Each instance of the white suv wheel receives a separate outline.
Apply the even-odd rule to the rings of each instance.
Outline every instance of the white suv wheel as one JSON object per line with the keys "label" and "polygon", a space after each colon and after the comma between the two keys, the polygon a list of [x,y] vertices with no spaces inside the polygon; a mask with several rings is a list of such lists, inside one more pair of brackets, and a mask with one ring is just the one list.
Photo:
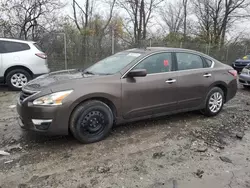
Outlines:
{"label": "white suv wheel", "polygon": [[15,74],[11,77],[11,83],[14,87],[18,88],[22,88],[26,83],[27,85],[28,79],[24,74],[20,73],[17,73]]}
{"label": "white suv wheel", "polygon": [[23,69],[15,69],[17,70],[13,70],[8,73],[7,74],[6,79],[5,77],[6,82],[10,88],[11,87],[14,90],[21,90],[22,87],[29,82],[32,78],[31,74],[27,71]]}

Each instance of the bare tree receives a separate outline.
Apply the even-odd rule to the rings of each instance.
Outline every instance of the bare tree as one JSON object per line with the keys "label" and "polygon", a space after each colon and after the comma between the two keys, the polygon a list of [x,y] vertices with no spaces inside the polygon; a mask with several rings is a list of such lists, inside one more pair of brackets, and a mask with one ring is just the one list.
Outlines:
{"label": "bare tree", "polygon": [[198,21],[200,28],[199,34],[202,39],[206,42],[209,42],[210,40],[210,35],[212,32],[212,19],[210,15],[210,10],[209,5],[210,1],[208,0],[193,0],[194,6],[195,7],[194,10],[196,15],[198,19]]}
{"label": "bare tree", "polygon": [[[111,23],[114,11],[115,3],[116,5],[116,0],[109,0],[101,1],[101,2],[106,4],[110,7],[106,10],[108,10],[108,14],[106,17],[102,15],[101,16],[98,12],[94,12],[94,7],[96,7],[97,1],[95,0],[85,0],[85,2],[83,6],[79,5],[77,1],[78,0],[72,0],[73,16],[73,18],[71,18],[74,22],[79,32],[82,37],[82,51],[86,59],[90,54],[90,53],[95,53],[97,57],[98,55],[102,53],[102,42],[107,33],[108,32],[110,23]],[[93,45],[95,50],[91,50],[93,51],[88,50],[90,45]]]}
{"label": "bare tree", "polygon": [[160,9],[160,14],[162,19],[164,23],[167,27],[169,32],[172,33],[180,33],[183,25],[184,18],[183,11],[183,7],[181,2],[179,1],[178,1],[174,3],[170,2],[168,2],[163,6],[161,7],[164,7]]}
{"label": "bare tree", "polygon": [[[84,7],[82,7],[78,4],[76,0],[73,0],[72,6],[74,15],[74,21],[78,30],[81,32],[84,32],[83,29],[87,29],[89,21],[89,20],[92,16],[93,11],[92,13],[94,2],[93,0],[91,6],[90,4],[90,0],[86,0],[85,3]],[[80,11],[79,16],[77,13],[77,9]],[[81,22],[81,26],[80,23],[78,22]],[[80,17],[80,21],[79,20]]]}
{"label": "bare tree", "polygon": [[[224,7],[225,11],[224,16],[222,20],[221,29],[220,27],[219,33],[221,33],[221,41],[220,41],[223,46],[225,39],[225,35],[227,31],[228,27],[231,21],[231,24],[234,20],[235,22],[234,18],[238,18],[239,16],[248,16],[248,12],[246,12],[243,10],[246,8],[250,5],[250,1],[248,0],[225,0],[224,5]],[[244,11],[246,14],[244,15]]]}
{"label": "bare tree", "polygon": [[[73,8],[74,17],[73,19],[77,27],[80,32],[86,32],[86,31],[90,26],[92,19],[100,16],[96,13],[93,12],[94,7],[95,3],[95,0],[86,0],[84,6],[80,6],[76,0],[73,0],[72,6]],[[109,11],[106,21],[103,25],[102,30],[103,31],[107,28],[111,21],[113,14],[114,9],[116,2],[116,0],[110,0],[105,2],[108,3],[109,7]],[[80,18],[80,22],[79,20]],[[80,23],[81,21],[81,25]]]}
{"label": "bare tree", "polygon": [[183,7],[184,11],[183,9],[184,15],[183,14],[184,18],[184,22],[183,20],[184,24],[183,22],[184,27],[183,25],[184,29],[183,33],[184,37],[184,43],[186,41],[187,33],[187,12],[188,4],[188,0],[183,0],[182,3]]}
{"label": "bare tree", "polygon": [[120,7],[124,9],[128,14],[130,19],[130,23],[131,21],[133,25],[133,35],[134,41],[137,46],[141,46],[141,42],[146,39],[147,35],[147,27],[150,20],[153,12],[163,0],[120,0],[119,3]]}
{"label": "bare tree", "polygon": [[9,0],[1,4],[2,10],[1,9],[2,15],[2,20],[4,20],[4,24],[2,26],[6,28],[5,32],[9,30],[9,35],[17,38],[37,40],[39,38],[39,34],[41,30],[45,30],[51,26],[54,22],[56,18],[56,11],[63,7],[63,4],[58,0]]}
{"label": "bare tree", "polygon": [[250,5],[250,1],[248,0],[211,0],[213,1],[207,0],[193,0],[193,3],[195,7],[195,11],[198,18],[199,18],[200,22],[201,31],[205,31],[204,32],[208,40],[217,45],[224,45],[226,33],[232,24],[236,19],[234,18],[239,18],[239,14],[241,18],[248,15],[247,11],[244,9],[246,8]]}

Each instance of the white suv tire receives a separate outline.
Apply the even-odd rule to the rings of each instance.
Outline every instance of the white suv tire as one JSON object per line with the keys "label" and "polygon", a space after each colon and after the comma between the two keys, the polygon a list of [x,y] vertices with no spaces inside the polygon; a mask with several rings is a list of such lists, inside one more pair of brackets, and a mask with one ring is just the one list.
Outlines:
{"label": "white suv tire", "polygon": [[13,90],[21,90],[23,86],[29,82],[32,78],[32,77],[26,70],[20,69],[16,69],[11,71],[10,71],[7,75],[5,79],[8,86]]}

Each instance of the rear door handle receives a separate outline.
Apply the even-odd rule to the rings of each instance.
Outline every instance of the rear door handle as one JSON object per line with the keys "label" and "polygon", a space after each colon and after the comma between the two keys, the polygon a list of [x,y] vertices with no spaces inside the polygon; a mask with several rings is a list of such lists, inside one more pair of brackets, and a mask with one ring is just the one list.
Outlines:
{"label": "rear door handle", "polygon": [[207,73],[202,76],[206,77],[207,77],[207,78],[212,76],[212,74]]}
{"label": "rear door handle", "polygon": [[167,83],[171,84],[176,82],[176,79],[168,79],[167,81],[166,79],[166,83]]}

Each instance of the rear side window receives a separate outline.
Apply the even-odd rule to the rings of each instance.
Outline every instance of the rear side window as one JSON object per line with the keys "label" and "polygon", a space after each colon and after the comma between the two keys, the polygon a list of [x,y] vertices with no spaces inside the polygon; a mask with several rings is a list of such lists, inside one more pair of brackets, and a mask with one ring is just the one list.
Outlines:
{"label": "rear side window", "polygon": [[205,58],[206,64],[205,66],[207,67],[211,67],[213,63],[213,61]]}
{"label": "rear side window", "polygon": [[40,51],[42,51],[42,48],[36,43],[32,44]]}
{"label": "rear side window", "polygon": [[0,53],[9,53],[22,51],[29,50],[30,48],[30,46],[28,44],[24,43],[17,42],[5,41],[0,41]]}
{"label": "rear side window", "polygon": [[178,70],[186,70],[195,69],[204,68],[204,64],[202,58],[199,56],[194,54],[188,53],[176,53],[177,62]]}

